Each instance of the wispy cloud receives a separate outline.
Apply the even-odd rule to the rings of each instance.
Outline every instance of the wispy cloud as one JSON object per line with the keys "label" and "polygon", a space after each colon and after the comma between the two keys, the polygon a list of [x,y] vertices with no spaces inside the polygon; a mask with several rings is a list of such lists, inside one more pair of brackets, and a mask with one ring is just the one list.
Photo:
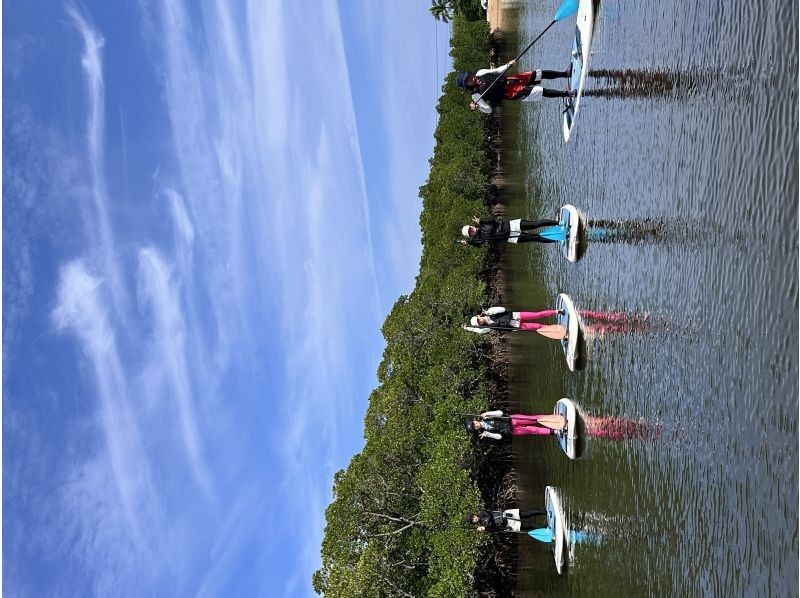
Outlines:
{"label": "wispy cloud", "polygon": [[[146,456],[137,419],[129,401],[125,372],[119,356],[116,336],[110,321],[102,280],[91,273],[83,262],[77,260],[67,263],[61,270],[57,293],[57,304],[51,316],[58,330],[72,332],[78,340],[81,349],[90,364],[99,402],[98,417],[108,451],[111,471],[131,536],[135,539],[143,538],[142,522],[152,523],[158,504],[149,465]],[[104,488],[90,487],[85,491],[104,496]]]}
{"label": "wispy cloud", "polygon": [[[303,504],[315,504],[323,511],[333,470],[343,465],[342,456],[360,443],[351,431],[359,427],[360,417],[350,397],[359,392],[366,398],[365,382],[352,374],[352,347],[379,357],[380,338],[363,344],[359,330],[367,324],[378,330],[380,305],[362,160],[338,12],[333,2],[309,7],[277,2],[248,2],[246,14],[236,14],[228,3],[216,2],[204,14],[205,46],[202,67],[186,33],[188,25],[184,6],[175,2],[161,8],[168,100],[176,151],[181,167],[186,200],[193,215],[203,218],[195,227],[205,243],[222,234],[240,244],[219,245],[226,269],[218,274],[221,290],[233,294],[232,300],[245,295],[244,279],[249,279],[250,297],[263,297],[260,305],[236,303],[249,322],[256,318],[266,323],[282,347],[280,362],[286,396],[274,398],[271,407],[286,425],[275,448],[283,461],[283,489]],[[321,514],[304,536],[305,576],[319,564],[318,549],[323,527]],[[310,462],[323,464],[322,475],[304,475]],[[218,313],[224,312],[224,296],[215,296]],[[302,48],[306,50],[302,64],[291,58]],[[374,371],[374,364],[361,363],[359,370]],[[273,311],[258,313],[264,305]]]}
{"label": "wispy cloud", "polygon": [[[302,545],[301,555],[305,577],[319,565],[319,549],[324,523],[322,513],[330,495],[329,484],[335,469],[344,465],[341,457],[360,444],[358,402],[351,399],[359,390],[363,395],[368,380],[358,379],[352,364],[352,348],[360,343],[356,337],[364,326],[379,327],[379,300],[370,227],[370,211],[338,12],[334,3],[325,3],[316,8],[312,17],[303,20],[284,15],[283,27],[272,36],[259,38],[260,54],[257,62],[271,67],[255,77],[271,78],[273,66],[280,75],[294,68],[292,60],[280,65],[284,48],[308,47],[302,70],[304,76],[283,82],[295,101],[284,106],[285,112],[266,110],[260,138],[267,139],[276,127],[285,138],[285,145],[276,151],[266,143],[259,154],[286,165],[288,172],[297,173],[293,180],[281,182],[292,202],[275,204],[272,218],[279,255],[288,256],[282,274],[282,305],[293,306],[301,324],[284,327],[285,373],[290,396],[282,410],[289,423],[281,452],[288,468],[282,488],[315,509]],[[282,9],[260,16],[274,24],[281,24]],[[290,595],[302,578],[296,576],[288,580],[283,592]],[[308,473],[309,462],[320,463],[324,478]],[[268,25],[251,15],[250,28]],[[361,363],[358,372],[368,373],[375,365]],[[331,86],[318,83],[322,81],[335,82],[336,93],[329,93]],[[370,348],[377,355],[377,341]]]}
{"label": "wispy cloud", "polygon": [[195,237],[195,230],[180,193],[175,190],[167,187],[163,192],[168,199],[170,212],[173,221],[176,234],[176,253],[181,253],[184,263],[184,269],[190,268],[190,254]]}
{"label": "wispy cloud", "polygon": [[[186,357],[186,331],[179,291],[167,265],[154,248],[145,248],[139,252],[139,276],[140,294],[145,302],[149,304],[153,313],[153,333],[152,344],[148,353],[151,359],[151,368],[162,369],[169,384],[169,396],[174,399],[182,436],[195,478],[206,493],[212,492],[208,471],[205,464],[193,399],[193,389]],[[149,371],[146,375],[161,378],[162,374]]]}
{"label": "wispy cloud", "polygon": [[91,207],[85,211],[89,220],[88,226],[94,230],[97,238],[96,250],[99,254],[98,258],[108,279],[115,306],[122,317],[127,311],[127,296],[117,259],[107,205],[109,200],[105,174],[105,153],[104,146],[105,126],[105,92],[102,51],[105,41],[88,17],[75,4],[67,4],[66,9],[67,14],[83,40],[84,47],[81,61],[87,93],[88,109],[86,130],[87,158],[91,181]]}
{"label": "wispy cloud", "polygon": [[[370,3],[363,13],[361,32],[369,41],[369,46],[376,48],[377,55],[374,59],[382,72],[391,73],[409,72],[409,65],[415,65],[413,77],[407,77],[402,87],[384,95],[374,109],[380,111],[385,134],[386,172],[381,173],[387,190],[376,225],[387,246],[391,267],[387,268],[392,286],[408,293],[413,287],[421,255],[421,235],[418,225],[421,203],[418,194],[418,187],[425,183],[428,175],[428,163],[419,157],[433,154],[434,136],[420,138],[419,129],[434,130],[438,116],[433,109],[451,61],[448,60],[437,68],[437,34],[440,53],[448,46],[449,26],[439,23],[437,33],[435,20],[425,11],[410,12],[396,3]],[[418,32],[418,43],[407,44],[407,33],[410,29]],[[403,52],[396,51],[397,47],[403,47]],[[407,126],[412,121],[416,126]]]}
{"label": "wispy cloud", "polygon": [[[78,32],[83,103],[71,105],[59,134],[67,148],[52,163],[71,163],[62,208],[78,204],[84,227],[64,226],[57,247],[48,247],[51,272],[58,271],[50,322],[77,356],[59,348],[60,372],[73,377],[82,413],[67,415],[79,434],[58,430],[69,451],[44,510],[58,513],[54,527],[67,533],[54,539],[47,557],[66,562],[56,583],[74,574],[78,593],[117,595],[135,588],[143,593],[231,593],[230,588],[260,588],[264,577],[275,578],[275,593],[301,593],[317,564],[332,475],[361,444],[361,415],[383,345],[379,335],[381,300],[377,273],[394,245],[385,234],[373,242],[370,232],[375,210],[366,189],[361,143],[337,3],[249,1],[245,5],[209,0],[200,5],[176,0],[140,0],[141,35],[122,35],[114,28],[101,33],[82,4],[66,5],[72,39]],[[13,281],[29,295],[38,296],[25,272],[38,255],[33,244],[21,254]],[[116,59],[136,53],[156,61],[130,73]],[[126,97],[133,80],[154,100],[144,108]],[[122,138],[106,132],[109,114],[125,116]],[[30,203],[48,211],[58,190],[49,188]],[[143,197],[116,197],[112,191],[122,189]],[[71,79],[74,61],[58,66]],[[259,573],[239,575],[244,561]],[[297,505],[303,505],[297,517],[283,517]],[[152,45],[144,53],[137,44],[142,37]],[[73,138],[74,121],[86,134]],[[140,189],[153,180],[151,197]],[[59,380],[48,381],[57,396]]]}

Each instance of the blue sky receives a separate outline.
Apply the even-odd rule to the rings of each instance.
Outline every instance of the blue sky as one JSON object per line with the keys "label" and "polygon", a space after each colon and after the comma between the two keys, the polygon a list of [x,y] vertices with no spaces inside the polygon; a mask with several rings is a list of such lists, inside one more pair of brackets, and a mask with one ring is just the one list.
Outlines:
{"label": "blue sky", "polygon": [[363,416],[383,348],[380,325],[397,296],[412,290],[420,256],[418,188],[425,180],[432,151],[439,81],[449,69],[447,26],[438,24],[438,56],[427,2],[178,1],[64,3],[41,0],[3,4],[3,583],[10,596],[136,595],[265,596],[310,594],[333,476],[362,445]]}

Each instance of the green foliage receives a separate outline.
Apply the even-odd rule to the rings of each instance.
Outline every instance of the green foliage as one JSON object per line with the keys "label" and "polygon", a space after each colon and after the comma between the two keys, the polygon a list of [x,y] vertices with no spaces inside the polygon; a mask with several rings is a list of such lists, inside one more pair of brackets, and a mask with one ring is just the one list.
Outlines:
{"label": "green foliage", "polygon": [[461,19],[473,21],[481,19],[485,19],[485,10],[481,7],[480,0],[431,0],[431,6],[429,10],[435,19],[448,22],[458,15]]}
{"label": "green foliage", "polygon": [[[490,161],[484,148],[484,126],[480,115],[469,110],[467,98],[454,86],[452,73],[447,79],[437,109],[440,115],[429,179],[419,190],[424,204],[420,219],[424,246],[414,292],[399,298],[381,328],[387,344],[378,372],[379,387],[372,391],[365,420],[366,446],[334,480],[334,499],[326,512],[326,528],[322,546],[322,568],[312,577],[315,591],[333,596],[463,596],[471,593],[480,537],[463,527],[464,514],[479,507],[480,494],[469,472],[475,457],[458,412],[475,412],[488,406],[486,379],[487,341],[459,328],[486,298],[486,285],[482,276],[486,252],[451,243],[473,215],[485,215],[484,199],[489,181]],[[452,51],[457,69],[474,70],[486,64],[488,53],[488,28],[485,21],[469,22],[456,16],[453,27]]]}

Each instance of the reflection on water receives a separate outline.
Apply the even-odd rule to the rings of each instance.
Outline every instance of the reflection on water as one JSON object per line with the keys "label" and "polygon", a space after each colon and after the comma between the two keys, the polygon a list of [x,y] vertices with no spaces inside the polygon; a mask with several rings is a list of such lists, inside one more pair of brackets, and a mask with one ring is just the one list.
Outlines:
{"label": "reflection on water", "polygon": [[633,312],[579,310],[583,321],[583,331],[590,338],[606,333],[615,334],[651,333],[664,331],[670,327],[667,318],[646,311],[640,312]]}
{"label": "reflection on water", "polygon": [[720,69],[710,67],[687,70],[651,69],[593,69],[587,75],[594,80],[594,84],[583,95],[591,97],[620,98],[647,98],[670,97],[687,100],[706,93],[715,88],[724,87],[725,91],[724,98],[747,101],[758,88],[754,83],[754,79],[760,79],[759,75],[753,76],[754,70],[741,67]]}
{"label": "reflection on water", "polygon": [[660,434],[660,425],[656,423],[651,423],[637,419],[617,417],[604,417],[584,416],[585,424],[585,433],[587,437],[618,441],[634,439],[641,440],[658,438]]}
{"label": "reflection on water", "polygon": [[587,240],[596,243],[657,243],[676,242],[685,243],[692,242],[701,237],[709,235],[716,227],[675,218],[643,218],[641,219],[621,219],[617,220],[603,219],[595,219],[588,222],[586,232]]}

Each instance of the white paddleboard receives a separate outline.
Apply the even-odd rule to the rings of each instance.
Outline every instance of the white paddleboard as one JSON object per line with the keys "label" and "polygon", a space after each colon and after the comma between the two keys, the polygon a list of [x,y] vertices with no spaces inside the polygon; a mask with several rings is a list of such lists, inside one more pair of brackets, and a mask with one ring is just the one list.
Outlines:
{"label": "white paddleboard", "polygon": [[579,340],[579,336],[581,332],[581,324],[579,315],[576,310],[572,301],[567,295],[562,293],[557,296],[556,309],[565,311],[557,316],[557,323],[563,326],[567,332],[566,338],[561,341],[563,350],[565,354],[567,365],[570,371],[575,371],[576,363],[578,358]]}
{"label": "white paddleboard", "polygon": [[563,510],[562,510],[559,497],[554,487],[548,485],[545,489],[545,502],[547,515],[548,525],[553,535],[553,541],[552,545],[557,572],[561,574],[564,562],[564,551],[566,540],[566,528]]}
{"label": "white paddleboard", "polygon": [[567,98],[565,102],[565,109],[563,113],[563,134],[565,142],[569,141],[577,116],[588,74],[595,20],[593,0],[580,0],[577,16],[576,28],[571,55],[572,75],[569,84],[569,90],[577,90],[577,95],[573,98]]}
{"label": "white paddleboard", "polygon": [[566,204],[561,209],[559,213],[559,223],[568,228],[568,235],[566,240],[560,243],[565,257],[572,263],[577,262],[580,257],[579,252],[579,244],[583,230],[583,221],[577,209],[570,204]]}
{"label": "white paddleboard", "polygon": [[563,398],[557,402],[554,408],[554,414],[563,416],[566,421],[566,428],[555,433],[557,442],[566,455],[571,459],[576,459],[576,442],[577,438],[576,425],[576,409],[574,404],[569,398]]}

